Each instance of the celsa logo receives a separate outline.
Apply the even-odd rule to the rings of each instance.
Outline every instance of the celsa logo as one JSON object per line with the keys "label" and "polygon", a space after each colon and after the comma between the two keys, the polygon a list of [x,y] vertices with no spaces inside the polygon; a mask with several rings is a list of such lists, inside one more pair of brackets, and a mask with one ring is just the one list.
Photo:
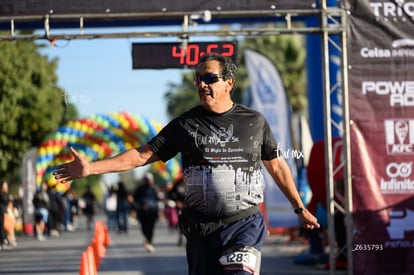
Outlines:
{"label": "celsa logo", "polygon": [[400,163],[392,162],[393,163],[389,163],[386,168],[386,173],[388,177],[393,178],[399,177],[404,178],[408,177],[411,175],[412,171],[412,162],[404,162]]}
{"label": "celsa logo", "polygon": [[374,48],[366,47],[362,47],[360,51],[361,58],[375,58],[379,59],[400,58],[414,58],[414,39],[403,38],[401,39],[397,39],[392,41],[391,48],[384,48],[372,47]]}
{"label": "celsa logo", "polygon": [[379,2],[371,2],[370,4],[373,12],[376,17],[384,17],[385,19],[389,19],[398,20],[398,18],[403,18],[407,17],[414,18],[414,2],[409,1],[405,2],[404,0],[395,0],[397,1]]}

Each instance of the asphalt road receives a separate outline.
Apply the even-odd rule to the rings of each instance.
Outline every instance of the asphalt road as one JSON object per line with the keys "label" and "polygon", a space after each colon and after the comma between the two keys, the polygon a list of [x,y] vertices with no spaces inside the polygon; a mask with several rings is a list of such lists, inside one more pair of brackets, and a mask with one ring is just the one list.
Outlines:
{"label": "asphalt road", "polygon": [[[106,248],[105,256],[100,261],[98,274],[113,275],[125,275],[129,274],[140,275],[187,275],[187,268],[184,246],[177,246],[177,234],[168,230],[164,220],[160,220],[157,224],[154,240],[155,253],[149,253],[144,249],[142,236],[137,224],[130,224],[129,233],[120,235],[114,232],[109,233],[111,245]],[[17,236],[18,246],[13,249],[0,251],[0,274],[16,275],[25,274],[35,274],[56,275],[79,274],[82,254],[92,242],[94,231],[86,231],[84,216],[79,221],[79,228],[74,232],[62,232],[59,237],[51,237],[44,241],[38,241],[34,237],[23,235]],[[293,258],[306,248],[302,242],[289,242],[286,236],[270,235],[266,241],[262,254],[262,264],[261,275],[328,275],[329,271],[323,269],[323,266],[301,266],[293,263]],[[96,220],[103,220],[103,216],[98,216]],[[347,274],[342,271],[334,274]]]}

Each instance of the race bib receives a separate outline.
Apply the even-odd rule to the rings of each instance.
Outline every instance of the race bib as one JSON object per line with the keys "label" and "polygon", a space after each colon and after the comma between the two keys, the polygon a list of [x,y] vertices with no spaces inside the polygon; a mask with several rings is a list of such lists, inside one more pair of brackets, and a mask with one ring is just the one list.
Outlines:
{"label": "race bib", "polygon": [[223,265],[225,270],[243,270],[251,272],[253,274],[258,274],[260,269],[261,256],[261,252],[253,247],[249,247],[241,247],[231,250],[227,250],[224,254],[219,260],[222,265]]}

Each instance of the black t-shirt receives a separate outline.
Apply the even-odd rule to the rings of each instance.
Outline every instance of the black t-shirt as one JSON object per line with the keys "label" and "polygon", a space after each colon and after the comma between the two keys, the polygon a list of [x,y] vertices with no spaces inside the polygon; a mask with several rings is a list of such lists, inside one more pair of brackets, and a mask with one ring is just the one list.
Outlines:
{"label": "black t-shirt", "polygon": [[271,130],[263,115],[240,104],[236,104],[228,112],[221,114],[210,113],[201,106],[197,106],[173,120],[155,137],[148,143],[150,147],[164,162],[174,157],[177,153],[181,153],[182,157],[184,179],[187,190],[185,201],[185,205],[212,217],[225,217],[233,215],[241,210],[246,209],[263,201],[263,175],[261,167],[261,160],[270,160],[279,156],[278,147]]}

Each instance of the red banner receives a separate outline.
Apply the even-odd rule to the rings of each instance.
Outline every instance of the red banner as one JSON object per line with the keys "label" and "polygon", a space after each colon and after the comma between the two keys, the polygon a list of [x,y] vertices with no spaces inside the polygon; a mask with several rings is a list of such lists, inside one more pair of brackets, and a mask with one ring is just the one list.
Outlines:
{"label": "red banner", "polygon": [[352,177],[353,191],[353,245],[354,274],[360,275],[367,274],[377,275],[382,274],[414,274],[414,174],[412,170],[414,159],[414,7],[414,1],[379,1],[360,0],[347,2],[351,12],[348,29],[349,45],[349,86],[350,98]]}

